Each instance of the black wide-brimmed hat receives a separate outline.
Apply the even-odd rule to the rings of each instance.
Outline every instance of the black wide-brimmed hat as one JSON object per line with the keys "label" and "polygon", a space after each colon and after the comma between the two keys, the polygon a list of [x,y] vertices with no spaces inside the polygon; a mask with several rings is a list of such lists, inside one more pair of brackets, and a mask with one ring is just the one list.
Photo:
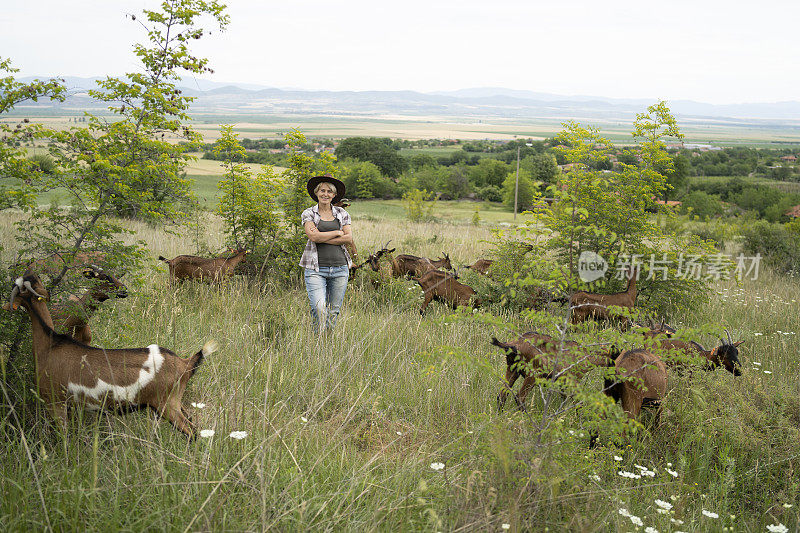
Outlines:
{"label": "black wide-brimmed hat", "polygon": [[307,183],[307,190],[312,199],[317,202],[319,201],[314,191],[318,184],[325,182],[333,184],[336,188],[336,195],[332,200],[331,204],[335,204],[345,196],[345,187],[344,183],[328,174],[323,175],[312,177]]}

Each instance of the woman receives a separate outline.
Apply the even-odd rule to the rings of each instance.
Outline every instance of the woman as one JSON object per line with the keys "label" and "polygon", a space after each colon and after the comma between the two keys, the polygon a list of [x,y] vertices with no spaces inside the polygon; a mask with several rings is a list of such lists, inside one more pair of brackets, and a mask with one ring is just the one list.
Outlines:
{"label": "woman", "polygon": [[352,244],[351,218],[343,208],[334,206],[344,196],[345,187],[342,182],[328,175],[312,177],[307,184],[308,193],[318,204],[305,210],[300,217],[308,240],[299,265],[305,269],[305,282],[311,308],[315,333],[334,327],[345,292],[352,262],[345,245]]}

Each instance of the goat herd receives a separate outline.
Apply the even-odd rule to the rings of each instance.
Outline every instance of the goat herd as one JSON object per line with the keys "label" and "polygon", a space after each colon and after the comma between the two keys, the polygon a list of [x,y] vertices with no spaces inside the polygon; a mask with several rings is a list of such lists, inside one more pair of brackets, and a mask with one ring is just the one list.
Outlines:
{"label": "goat herd", "polygon": [[[29,264],[25,274],[13,283],[10,301],[3,306],[6,310],[26,309],[31,322],[37,384],[40,395],[55,419],[65,425],[69,399],[81,401],[89,408],[120,408],[127,410],[148,407],[167,419],[180,431],[192,438],[197,433],[182,403],[182,396],[189,380],[205,357],[217,349],[212,341],[186,360],[155,344],[145,348],[123,349],[105,349],[92,346],[88,319],[100,303],[113,296],[127,297],[125,285],[98,265],[106,259],[101,252],[76,254],[69,263],[57,255]],[[635,418],[644,405],[659,404],[667,389],[667,365],[679,365],[688,358],[700,358],[708,370],[722,366],[738,377],[741,373],[737,347],[744,341],[733,342],[729,335],[718,347],[707,350],[696,342],[672,338],[676,331],[663,323],[642,329],[644,347],[621,351],[614,346],[585,347],[577,342],[530,331],[505,343],[493,337],[490,342],[506,352],[506,382],[497,399],[501,410],[515,382],[522,376],[522,388],[513,396],[520,409],[525,409],[525,399],[538,378],[580,380],[592,367],[615,367],[615,378],[607,377],[602,390],[621,404],[628,417]],[[412,277],[424,291],[422,314],[433,299],[454,306],[482,305],[472,288],[458,280],[447,254],[436,260],[404,254],[394,257],[388,243],[352,271],[367,265],[376,272],[393,277]],[[579,291],[569,296],[570,322],[576,323],[588,320],[610,320],[613,307],[634,310],[638,271],[629,270],[627,290],[614,294],[597,294]],[[246,257],[247,250],[239,249],[226,256],[210,259],[182,254],[170,260],[158,257],[168,264],[170,276],[174,280],[197,279],[217,282],[232,275],[236,266]],[[65,304],[48,308],[49,293],[35,271],[53,278],[61,277],[70,269],[82,269],[83,275],[96,282],[81,296],[70,296]],[[492,260],[482,259],[467,268],[488,276]],[[627,328],[631,324],[624,318],[615,322]],[[592,435],[591,446],[595,444],[597,435]]]}

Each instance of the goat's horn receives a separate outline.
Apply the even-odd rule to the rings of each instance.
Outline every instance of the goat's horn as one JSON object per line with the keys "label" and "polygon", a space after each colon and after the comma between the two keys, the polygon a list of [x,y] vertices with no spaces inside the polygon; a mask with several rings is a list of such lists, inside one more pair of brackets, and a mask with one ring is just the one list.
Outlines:
{"label": "goat's horn", "polygon": [[12,291],[10,299],[10,304],[13,308],[14,305],[14,301],[20,290],[19,288],[20,287],[15,284],[12,290]]}
{"label": "goat's horn", "polygon": [[725,332],[728,339],[728,344],[733,344],[733,342],[730,335],[729,331],[726,329],[724,329]]}
{"label": "goat's horn", "polygon": [[37,293],[32,287],[30,281],[24,281],[23,283],[24,287],[35,296],[38,298],[42,298],[43,299],[44,297]]}

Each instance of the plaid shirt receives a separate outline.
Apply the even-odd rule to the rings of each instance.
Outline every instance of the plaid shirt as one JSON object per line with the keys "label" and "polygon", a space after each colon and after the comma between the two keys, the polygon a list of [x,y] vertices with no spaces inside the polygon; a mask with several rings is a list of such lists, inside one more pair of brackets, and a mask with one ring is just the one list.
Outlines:
{"label": "plaid shirt", "polygon": [[[299,264],[299,266],[319,271],[319,262],[317,246],[310,238],[307,242]],[[321,219],[319,212],[318,205],[315,205],[301,212],[301,225],[305,226],[305,222],[312,221],[317,226]],[[345,209],[338,207],[332,206],[332,210],[335,218],[340,224],[340,228],[351,224],[351,220],[350,216]],[[353,266],[350,256],[345,246],[341,245],[348,263],[348,268]]]}

